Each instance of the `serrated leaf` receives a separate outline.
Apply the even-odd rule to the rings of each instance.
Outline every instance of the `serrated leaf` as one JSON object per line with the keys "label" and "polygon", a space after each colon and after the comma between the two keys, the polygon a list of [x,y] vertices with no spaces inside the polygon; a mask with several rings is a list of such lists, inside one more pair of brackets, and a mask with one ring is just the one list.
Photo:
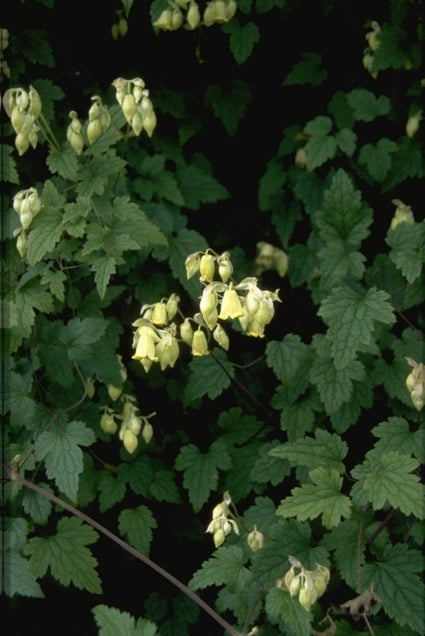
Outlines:
{"label": "serrated leaf", "polygon": [[134,462],[127,464],[120,464],[118,467],[118,474],[119,478],[127,482],[132,490],[136,495],[140,495],[148,499],[150,495],[150,485],[153,474],[153,470],[152,463],[147,456],[145,457],[143,462]]}
{"label": "serrated leaf", "polygon": [[356,148],[357,135],[354,131],[348,128],[343,128],[336,132],[335,137],[338,147],[346,154],[350,157],[352,156]]}
{"label": "serrated leaf", "polygon": [[65,287],[64,283],[67,279],[66,274],[61,270],[54,270],[50,269],[45,272],[41,278],[41,283],[48,286],[51,294],[56,297],[59,301],[64,302],[65,300]]}
{"label": "serrated leaf", "polygon": [[305,133],[310,137],[305,146],[307,157],[307,170],[311,171],[320,166],[327,161],[335,156],[337,148],[337,143],[334,137],[329,134],[332,128],[332,120],[328,117],[319,115],[306,125],[304,129]]}
{"label": "serrated leaf", "polygon": [[31,267],[39,262],[45,255],[52,251],[60,239],[63,230],[62,221],[62,210],[49,206],[45,206],[35,218],[31,224],[28,234],[27,241],[26,257]]}
{"label": "serrated leaf", "polygon": [[324,192],[321,210],[317,212],[315,219],[320,235],[325,242],[330,243],[337,238],[346,242],[352,248],[357,248],[363,239],[369,235],[368,229],[373,220],[372,209],[362,204],[360,191],[356,190],[349,175],[343,170],[339,169],[332,179],[330,186]]}
{"label": "serrated leaf", "polygon": [[372,287],[366,291],[357,291],[348,287],[338,287],[333,289],[330,295],[323,300],[318,312],[328,326],[327,337],[331,343],[332,355],[336,369],[342,370],[354,360],[358,351],[362,346],[371,344],[373,331],[377,322],[390,325],[395,321],[394,311],[389,301],[389,295],[385,292]]}
{"label": "serrated leaf", "polygon": [[403,626],[407,625],[418,634],[425,634],[425,606],[423,602],[425,594],[425,587],[423,582],[415,573],[422,571],[423,556],[419,551],[410,549],[406,544],[398,544],[393,546],[389,545],[385,548],[379,562],[366,564],[363,568],[364,581],[367,586],[373,585],[375,593],[381,598],[386,614],[391,618],[396,620],[399,625]]}
{"label": "serrated leaf", "polygon": [[94,262],[91,266],[92,271],[96,272],[94,278],[99,295],[102,300],[105,296],[106,290],[111,276],[116,272],[116,265],[115,258],[111,256],[99,256]]}
{"label": "serrated leaf", "polygon": [[260,41],[260,31],[257,25],[250,21],[240,24],[235,18],[222,26],[222,31],[230,35],[229,44],[230,51],[232,53],[237,64],[242,65],[251,55],[255,45]]}
{"label": "serrated leaf", "polygon": [[126,537],[127,541],[135,548],[145,555],[149,554],[151,542],[153,538],[153,534],[152,530],[157,527],[157,523],[151,511],[145,506],[141,505],[136,508],[121,510],[118,520],[118,525],[120,534]]}
{"label": "serrated leaf", "polygon": [[319,467],[308,472],[313,483],[308,483],[293,489],[290,496],[283,500],[276,510],[276,514],[286,517],[296,516],[298,520],[314,519],[321,515],[324,527],[330,529],[338,525],[342,517],[349,518],[351,513],[351,500],[345,495],[341,494],[341,490],[343,479],[337,470],[323,467]]}
{"label": "serrated leaf", "polygon": [[152,497],[159,501],[165,501],[171,503],[181,503],[181,498],[177,486],[174,472],[168,469],[155,471],[150,485],[150,490]]}
{"label": "serrated leaf", "polygon": [[76,181],[78,176],[79,166],[78,158],[73,148],[68,145],[65,145],[60,152],[50,152],[47,158],[46,162],[49,169],[52,174],[59,174],[64,180]]}
{"label": "serrated leaf", "polygon": [[100,512],[104,512],[123,500],[126,491],[126,487],[125,483],[119,480],[108,471],[104,471],[98,482],[99,497],[98,498]]}
{"label": "serrated leaf", "polygon": [[314,438],[310,437],[306,437],[290,443],[281,444],[269,451],[269,455],[286,459],[294,465],[302,465],[311,468],[322,466],[326,466],[340,472],[344,472],[344,465],[342,461],[348,452],[348,446],[338,435],[330,433],[324,430],[317,429]]}
{"label": "serrated leaf", "polygon": [[409,283],[413,283],[421,274],[425,263],[425,223],[419,223],[409,224],[407,223],[401,223],[393,229],[389,229],[385,239],[387,245],[391,248],[389,254],[390,259],[402,273]]}
{"label": "serrated leaf", "polygon": [[92,157],[90,161],[86,163],[83,171],[81,180],[78,185],[78,194],[83,197],[89,197],[96,194],[101,195],[104,193],[109,176],[117,175],[122,171],[126,164],[124,160],[116,156],[111,156],[107,157],[102,155]]}
{"label": "serrated leaf", "polygon": [[280,417],[280,423],[281,429],[287,433],[289,441],[293,441],[302,437],[313,429],[316,419],[317,401],[310,396],[299,398],[292,402],[292,396],[289,391],[282,388],[283,390],[278,389],[272,398],[271,405],[276,408],[281,408]]}
{"label": "serrated leaf", "polygon": [[202,453],[194,444],[189,444],[181,448],[175,462],[175,468],[179,471],[184,471],[183,485],[188,490],[189,498],[195,512],[199,512],[204,503],[208,500],[211,491],[216,490],[218,481],[219,470],[225,470],[229,468],[231,464],[231,460],[227,449],[223,441],[217,440],[210,447],[206,453]]}
{"label": "serrated leaf", "polygon": [[400,139],[396,150],[392,156],[392,163],[390,173],[386,181],[382,186],[382,190],[384,193],[394,188],[394,187],[410,178],[422,178],[424,175],[423,155],[421,151],[421,146],[415,138],[410,138],[405,136]]}
{"label": "serrated leaf", "polygon": [[359,121],[369,122],[374,120],[376,117],[386,115],[390,112],[391,104],[387,96],[381,95],[378,99],[371,91],[361,88],[355,88],[347,94],[347,99],[354,112],[355,118]]}
{"label": "serrated leaf", "polygon": [[157,628],[155,624],[148,620],[141,618],[136,619],[127,612],[121,612],[116,608],[103,605],[98,605],[92,608],[92,612],[94,616],[96,624],[99,628],[98,632],[98,636],[133,636],[154,636],[157,632]]}
{"label": "serrated leaf", "polygon": [[363,276],[365,269],[365,256],[360,252],[351,250],[347,243],[341,240],[334,239],[319,251],[318,258],[321,276],[320,284],[322,291],[330,290],[337,285],[342,283],[346,280],[360,280]]}
{"label": "serrated leaf", "polygon": [[252,97],[252,93],[248,84],[242,81],[237,79],[227,89],[223,89],[220,85],[214,84],[208,86],[205,92],[205,102],[211,106],[214,112],[215,116],[219,119],[230,136],[234,135]]}
{"label": "serrated leaf", "polygon": [[24,549],[25,553],[30,556],[31,569],[38,578],[44,576],[49,568],[53,577],[63,585],[68,587],[71,583],[78,588],[98,595],[102,592],[100,580],[96,571],[97,561],[86,546],[97,541],[98,535],[93,529],[76,517],[71,518],[62,518],[57,525],[57,533],[47,538],[43,537],[34,537],[30,539]]}
{"label": "serrated leaf", "polygon": [[389,417],[387,421],[383,421],[373,428],[372,432],[374,436],[379,438],[379,441],[375,443],[374,448],[378,449],[382,452],[390,450],[396,450],[405,455],[412,455],[422,463],[425,463],[425,452],[423,442],[423,431],[419,429],[411,432],[408,421],[401,417]]}
{"label": "serrated leaf", "polygon": [[214,355],[218,362],[210,355],[195,358],[189,363],[190,373],[185,390],[184,399],[186,404],[190,404],[207,395],[212,400],[219,396],[226,389],[230,386],[231,380],[234,376],[234,367],[230,364],[225,355],[221,350],[217,350]]}
{"label": "serrated leaf", "polygon": [[295,64],[283,81],[283,86],[310,84],[313,86],[317,86],[327,79],[327,71],[320,68],[322,61],[322,57],[318,53],[310,52],[306,52],[302,54],[302,60]]}
{"label": "serrated leaf", "polygon": [[10,409],[10,424],[13,426],[28,426],[31,422],[34,416],[36,408],[36,403],[31,396],[31,384],[21,375],[12,370],[5,379],[3,377],[5,398],[3,413],[6,409]]}
{"label": "serrated leaf", "polygon": [[12,551],[8,551],[2,555],[2,579],[0,591],[9,597],[17,596],[37,598],[44,598],[44,594],[34,574],[31,570],[29,561],[21,556],[18,552]]}
{"label": "serrated leaf", "polygon": [[272,485],[276,485],[282,482],[290,473],[290,465],[286,458],[272,452],[278,443],[277,441],[275,442],[269,442],[263,445],[259,451],[259,455],[250,471],[250,480],[262,483],[271,483]]}
{"label": "serrated leaf", "polygon": [[38,62],[42,66],[53,68],[55,64],[55,61],[52,49],[49,43],[49,39],[46,32],[41,29],[25,29],[21,37],[21,54],[32,63]]}
{"label": "serrated leaf", "polygon": [[358,521],[348,519],[342,521],[339,525],[324,535],[320,544],[329,550],[334,552],[334,559],[342,577],[348,585],[355,590],[358,585],[358,566],[363,564],[365,559],[364,555],[365,547],[364,541],[359,545],[359,525]]}
{"label": "serrated leaf", "polygon": [[248,571],[245,567],[245,562],[246,558],[241,547],[237,546],[228,546],[224,545],[215,551],[212,557],[205,561],[200,569],[195,572],[189,582],[190,589],[195,590],[202,589],[213,585],[218,586],[225,584],[228,585],[235,585],[241,577],[245,578]]}
{"label": "serrated leaf", "polygon": [[191,210],[196,210],[200,208],[202,204],[213,203],[225,199],[229,197],[229,193],[226,188],[222,185],[211,175],[204,172],[199,166],[191,164],[179,167],[176,173],[178,183],[184,199],[185,206]]}
{"label": "serrated leaf", "polygon": [[15,149],[11,146],[6,144],[0,144],[0,163],[2,167],[1,181],[7,182],[15,184],[19,184],[19,176],[16,167],[16,163],[15,159],[11,156]]}
{"label": "serrated leaf", "polygon": [[56,430],[52,429],[45,431],[38,436],[34,445],[34,451],[36,459],[44,461],[48,478],[54,480],[58,488],[72,500],[75,501],[78,489],[78,477],[83,469],[83,456],[80,446],[88,446],[95,442],[95,437],[93,431],[85,426],[84,422],[73,421],[60,425]]}
{"label": "serrated leaf", "polygon": [[272,623],[280,625],[285,631],[280,633],[284,633],[290,636],[298,636],[301,634],[307,634],[311,633],[311,628],[312,614],[304,609],[300,604],[297,599],[290,596],[289,592],[283,590],[276,587],[269,590],[266,596],[265,603],[265,611]]}
{"label": "serrated leaf", "polygon": [[402,453],[391,450],[381,454],[375,450],[367,455],[365,460],[362,464],[357,466],[351,471],[352,477],[358,481],[357,488],[364,490],[374,510],[382,510],[387,503],[400,510],[406,515],[414,514],[418,519],[424,519],[425,515],[424,504],[424,489],[417,475],[412,474],[419,465],[418,460]]}
{"label": "serrated leaf", "polygon": [[72,318],[61,330],[59,336],[60,341],[65,345],[68,357],[72,360],[81,360],[91,355],[91,349],[87,346],[96,342],[103,336],[107,326],[107,321],[102,318]]}
{"label": "serrated leaf", "polygon": [[410,62],[408,55],[405,49],[404,42],[407,35],[403,29],[394,24],[384,24],[377,35],[379,45],[374,53],[371,69],[372,72],[379,72],[389,68],[398,69],[404,69],[406,63]]}
{"label": "serrated leaf", "polygon": [[360,149],[358,160],[359,164],[366,166],[367,170],[373,179],[379,183],[383,182],[387,176],[390,170],[392,160],[391,155],[397,150],[397,145],[392,141],[386,138],[383,138],[378,141],[376,145],[366,144]]}

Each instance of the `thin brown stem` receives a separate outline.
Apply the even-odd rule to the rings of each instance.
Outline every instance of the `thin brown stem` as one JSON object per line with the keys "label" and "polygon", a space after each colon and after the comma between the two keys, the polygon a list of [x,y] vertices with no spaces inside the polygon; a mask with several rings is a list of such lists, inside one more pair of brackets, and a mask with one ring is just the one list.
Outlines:
{"label": "thin brown stem", "polygon": [[224,619],[218,614],[204,601],[178,579],[113,533],[96,521],[70,504],[62,500],[46,490],[29,481],[24,478],[14,475],[13,477],[18,483],[30,489],[73,514],[96,529],[133,556],[147,565],[171,583],[186,595],[208,614],[225,630],[232,636],[244,636],[244,634],[235,629]]}

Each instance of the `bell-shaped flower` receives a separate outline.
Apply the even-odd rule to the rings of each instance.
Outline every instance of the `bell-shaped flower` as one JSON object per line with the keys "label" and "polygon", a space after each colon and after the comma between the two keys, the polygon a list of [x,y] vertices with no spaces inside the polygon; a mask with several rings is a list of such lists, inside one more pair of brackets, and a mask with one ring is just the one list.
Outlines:
{"label": "bell-shaped flower", "polygon": [[215,263],[214,258],[210,253],[206,253],[201,256],[199,265],[200,277],[200,281],[209,283],[213,281],[214,277],[215,267]]}
{"label": "bell-shaped flower", "polygon": [[153,361],[159,361],[155,351],[155,345],[161,340],[153,327],[147,324],[142,324],[135,333],[135,343],[136,350],[131,359],[140,360],[147,358]]}
{"label": "bell-shaped flower", "polygon": [[213,337],[216,342],[225,350],[227,351],[229,348],[230,343],[228,335],[220,324],[217,324],[214,329],[213,333]]}
{"label": "bell-shaped flower", "polygon": [[204,332],[200,327],[193,333],[192,346],[192,356],[201,356],[209,354],[208,345],[206,337]]}
{"label": "bell-shaped flower", "polygon": [[189,318],[185,318],[179,329],[180,333],[180,336],[184,342],[190,346],[192,345],[193,335],[193,329]]}
{"label": "bell-shaped flower", "polygon": [[241,301],[237,292],[231,284],[227,290],[224,293],[222,298],[220,312],[218,317],[223,320],[228,318],[235,319],[242,317],[243,313]]}
{"label": "bell-shaped flower", "polygon": [[153,305],[152,312],[150,318],[151,322],[156,325],[161,326],[165,325],[168,319],[166,303],[161,301],[157,302]]}
{"label": "bell-shaped flower", "polygon": [[165,370],[167,366],[173,367],[179,355],[179,346],[176,338],[171,332],[164,330],[161,334],[161,338],[160,342],[156,346],[156,353],[159,359],[161,370]]}
{"label": "bell-shaped flower", "polygon": [[203,318],[208,327],[213,330],[217,322],[218,317],[217,306],[218,300],[214,285],[209,283],[204,289],[201,297],[200,304],[200,310]]}
{"label": "bell-shaped flower", "polygon": [[188,280],[194,276],[199,270],[201,257],[199,252],[196,252],[189,255],[185,260],[186,275]]}

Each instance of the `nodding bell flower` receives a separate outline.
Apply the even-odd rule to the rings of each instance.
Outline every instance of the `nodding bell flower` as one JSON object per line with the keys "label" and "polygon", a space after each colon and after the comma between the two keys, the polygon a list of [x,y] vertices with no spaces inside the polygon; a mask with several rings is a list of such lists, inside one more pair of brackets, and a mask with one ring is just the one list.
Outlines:
{"label": "nodding bell flower", "polygon": [[218,300],[216,290],[214,284],[208,284],[204,289],[201,298],[199,307],[203,318],[209,329],[213,330],[217,322],[218,316],[217,306]]}
{"label": "nodding bell flower", "polygon": [[87,128],[87,138],[91,146],[109,126],[110,122],[110,115],[108,109],[103,104],[100,96],[96,95],[91,97],[92,103],[88,113],[89,121]]}
{"label": "nodding bell flower", "polygon": [[239,535],[239,529],[235,519],[229,519],[228,517],[230,513],[229,507],[231,500],[229,493],[227,492],[223,496],[223,501],[213,508],[212,519],[205,532],[213,534],[213,540],[216,548],[220,547],[224,542],[227,535],[229,535],[232,530]]}
{"label": "nodding bell flower", "polygon": [[425,367],[423,363],[418,363],[414,360],[406,356],[406,360],[413,369],[406,379],[406,384],[413,404],[418,411],[421,411],[425,403]]}
{"label": "nodding bell flower", "polygon": [[180,336],[185,343],[190,346],[192,346],[193,336],[193,329],[191,325],[190,320],[189,318],[185,318],[179,329],[180,333]]}
{"label": "nodding bell flower", "polygon": [[402,201],[398,199],[393,199],[392,202],[396,207],[395,212],[390,224],[390,229],[395,229],[400,223],[414,224],[415,220],[411,206],[407,205]]}
{"label": "nodding bell flower", "polygon": [[225,350],[227,351],[229,349],[230,343],[229,338],[226,333],[222,326],[219,324],[217,324],[214,329],[213,333],[213,337],[216,342]]}
{"label": "nodding bell flower", "polygon": [[254,526],[254,530],[248,534],[247,541],[248,545],[253,552],[260,550],[264,544],[264,535],[257,530],[256,526]]}
{"label": "nodding bell flower", "polygon": [[174,367],[176,361],[179,355],[179,346],[176,338],[174,334],[175,330],[175,324],[172,330],[163,330],[160,332],[161,338],[155,348],[159,361],[162,370],[165,370],[166,366]]}
{"label": "nodding bell flower", "polygon": [[155,345],[161,340],[157,332],[151,324],[143,319],[139,319],[132,324],[138,327],[134,335],[133,345],[136,349],[135,353],[132,357],[132,359],[143,361],[146,358],[152,361],[158,361],[158,357],[155,350]]}
{"label": "nodding bell flower", "polygon": [[167,298],[166,305],[167,317],[168,321],[172,320],[176,314],[178,309],[178,304],[180,300],[180,298],[177,294],[173,293],[172,293],[168,299]]}
{"label": "nodding bell flower", "polygon": [[161,326],[165,325],[168,319],[167,312],[166,303],[161,301],[154,304],[152,308],[152,312],[150,318],[151,322],[156,325]]}
{"label": "nodding bell flower", "polygon": [[308,570],[295,558],[290,556],[289,559],[291,566],[283,579],[279,579],[278,586],[288,591],[291,596],[297,596],[300,603],[306,611],[310,611],[314,603],[322,596],[325,591],[330,578],[330,572],[328,568],[316,562],[315,570]]}
{"label": "nodding bell flower", "polygon": [[67,139],[71,146],[78,155],[80,155],[84,147],[84,141],[82,131],[82,125],[78,118],[76,111],[70,111],[69,116],[71,118],[71,122],[68,127],[66,133]]}
{"label": "nodding bell flower", "polygon": [[220,312],[218,317],[223,320],[228,318],[235,319],[242,317],[243,313],[241,301],[236,290],[234,289],[232,283],[224,293],[222,298]]}
{"label": "nodding bell flower", "polygon": [[193,30],[193,29],[197,28],[200,23],[201,19],[200,13],[199,6],[195,0],[191,0],[186,16],[186,21],[189,29]]}
{"label": "nodding bell flower", "polygon": [[218,269],[219,275],[223,283],[227,283],[231,277],[233,272],[233,266],[231,262],[229,253],[224,251],[217,259]]}
{"label": "nodding bell flower", "polygon": [[204,331],[199,326],[198,329],[194,332],[192,342],[192,355],[198,357],[209,354],[208,343]]}
{"label": "nodding bell flower", "polygon": [[200,281],[208,283],[212,282],[214,278],[215,267],[215,263],[214,258],[211,254],[205,253],[201,256],[199,265],[200,277]]}
{"label": "nodding bell flower", "polygon": [[199,271],[200,265],[201,256],[199,252],[196,252],[188,255],[185,261],[186,275],[188,280],[191,278]]}

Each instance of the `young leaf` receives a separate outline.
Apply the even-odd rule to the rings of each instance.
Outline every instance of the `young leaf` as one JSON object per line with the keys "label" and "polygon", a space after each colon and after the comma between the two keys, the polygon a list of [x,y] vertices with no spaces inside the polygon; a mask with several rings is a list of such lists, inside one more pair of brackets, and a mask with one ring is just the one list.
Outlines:
{"label": "young leaf", "polygon": [[117,636],[118,633],[121,636],[154,636],[157,632],[157,628],[155,624],[148,620],[141,618],[136,619],[127,612],[122,612],[115,608],[104,605],[96,605],[92,610],[96,624],[99,627],[98,636]]}
{"label": "young leaf", "polygon": [[205,102],[212,107],[215,115],[219,119],[230,136],[234,136],[239,124],[245,113],[249,103],[252,99],[252,93],[248,84],[240,80],[236,80],[227,90],[216,84],[208,86],[205,92]]}
{"label": "young leaf", "polygon": [[73,421],[66,423],[62,423],[56,430],[52,428],[40,434],[35,441],[34,448],[35,457],[39,460],[45,460],[47,478],[54,479],[58,488],[72,500],[76,500],[78,488],[78,477],[83,469],[83,454],[80,446],[88,446],[95,442],[94,432],[82,422]]}
{"label": "young leaf", "polygon": [[296,516],[298,520],[303,521],[307,519],[313,519],[321,515],[323,524],[326,528],[330,529],[338,525],[341,521],[341,517],[349,518],[351,513],[351,500],[345,495],[341,494],[341,490],[343,479],[337,470],[324,467],[319,467],[308,472],[313,483],[308,483],[293,489],[290,496],[280,502],[276,514],[286,517]]}
{"label": "young leaf", "polygon": [[254,23],[249,21],[241,25],[235,18],[222,27],[223,32],[230,34],[230,42],[229,40],[230,49],[236,61],[239,65],[243,64],[251,55],[255,45],[260,39],[260,32],[258,26]]}
{"label": "young leaf", "polygon": [[366,291],[357,291],[348,287],[338,287],[333,289],[330,295],[324,299],[318,311],[318,315],[322,317],[328,326],[327,337],[331,343],[332,355],[336,369],[341,370],[351,363],[362,346],[371,344],[372,335],[376,322],[392,325],[395,320],[393,309],[389,302],[389,295],[385,292],[372,287]]}
{"label": "young leaf", "polygon": [[207,452],[203,453],[193,444],[189,444],[181,448],[175,462],[175,468],[179,471],[184,471],[183,485],[188,490],[189,498],[195,512],[198,512],[208,499],[211,491],[216,490],[218,481],[219,470],[225,470],[230,468],[231,460],[227,449],[225,445],[220,439],[212,444]]}
{"label": "young leaf", "polygon": [[34,537],[29,540],[24,549],[25,554],[29,555],[31,568],[36,577],[43,577],[50,568],[51,575],[64,586],[69,586],[71,582],[76,588],[97,594],[102,592],[100,580],[96,571],[97,561],[86,546],[97,541],[98,534],[89,526],[76,517],[64,517],[57,523],[57,533],[49,537]]}
{"label": "young leaf", "polygon": [[341,440],[338,435],[329,433],[325,430],[317,429],[315,433],[315,438],[307,437],[295,441],[291,443],[281,444],[275,448],[273,448],[268,452],[272,456],[286,459],[292,464],[306,466],[310,468],[325,466],[336,470],[340,473],[344,471],[344,465],[342,461],[346,455],[348,450],[347,442]]}
{"label": "young leaf", "polygon": [[422,571],[423,556],[419,551],[410,549],[406,544],[400,543],[396,545],[388,545],[377,563],[370,563],[363,566],[364,583],[369,586],[373,585],[375,592],[382,600],[385,611],[388,616],[402,626],[408,626],[417,634],[425,634],[425,606],[423,600],[425,596],[425,587],[423,581],[415,574]]}
{"label": "young leaf", "polygon": [[419,519],[424,519],[425,515],[424,504],[424,489],[417,475],[413,474],[420,464],[417,460],[395,450],[390,450],[381,454],[375,450],[368,453],[365,460],[361,465],[357,465],[351,472],[352,477],[358,481],[357,488],[363,490],[367,495],[368,499],[375,510],[381,510],[388,502],[392,507],[400,509],[405,515],[413,514]]}
{"label": "young leaf", "polygon": [[157,527],[157,523],[151,511],[145,506],[141,505],[136,508],[128,509],[122,509],[119,515],[118,524],[120,534],[126,537],[127,541],[135,548],[145,555],[149,554],[151,542],[153,538],[153,534],[152,530]]}

